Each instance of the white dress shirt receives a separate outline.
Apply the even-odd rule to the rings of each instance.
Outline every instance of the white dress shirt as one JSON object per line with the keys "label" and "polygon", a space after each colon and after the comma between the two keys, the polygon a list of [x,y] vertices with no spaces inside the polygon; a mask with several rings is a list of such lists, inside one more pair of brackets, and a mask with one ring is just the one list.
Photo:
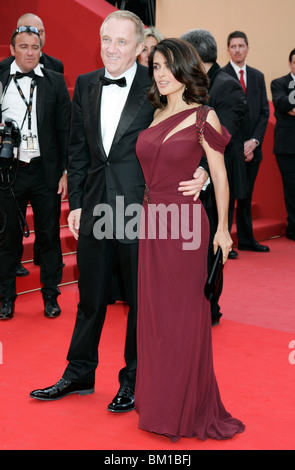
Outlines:
{"label": "white dress shirt", "polygon": [[[33,95],[33,103],[31,115],[31,134],[35,136],[34,143],[34,149],[27,150],[24,139],[23,141],[23,136],[28,136],[30,133],[28,127],[28,114],[26,116],[27,109],[26,105],[21,97],[13,79],[12,78],[2,99],[2,119],[4,123],[6,118],[10,118],[16,121],[21,131],[22,139],[19,149],[19,160],[29,163],[33,157],[40,157],[40,152],[38,136],[37,119],[36,107],[37,93],[37,87],[35,87]],[[27,102],[29,102],[31,82],[33,80],[29,77],[24,77],[17,80]],[[13,75],[17,72],[21,72],[15,61],[11,65],[10,70],[10,74]],[[39,64],[34,70],[36,74],[43,77],[43,74]],[[14,149],[15,155],[17,155],[18,149]],[[25,115],[26,117],[25,121],[23,122]]]}
{"label": "white dress shirt", "polygon": [[[124,77],[126,78],[127,86],[125,87],[120,87],[116,84],[112,84],[107,86],[103,86],[101,100],[101,130],[103,145],[107,156],[108,156],[113,140],[118,124],[130,90],[137,69],[137,65],[135,62],[132,67],[123,74],[115,78],[118,79]],[[105,76],[112,79],[114,78],[105,69]]]}
{"label": "white dress shirt", "polygon": [[247,88],[247,78],[246,67],[246,63],[245,61],[243,67],[240,67],[237,65],[231,60],[230,62],[236,73],[239,81],[241,76],[240,72],[242,69],[244,73],[243,76],[245,85]]}

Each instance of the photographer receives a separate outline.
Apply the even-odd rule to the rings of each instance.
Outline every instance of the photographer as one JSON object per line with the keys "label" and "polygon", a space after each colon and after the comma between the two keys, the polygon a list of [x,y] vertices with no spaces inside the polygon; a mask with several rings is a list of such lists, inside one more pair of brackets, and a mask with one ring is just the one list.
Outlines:
{"label": "photographer", "polygon": [[29,200],[33,208],[35,230],[38,234],[40,249],[40,262],[42,289],[45,316],[53,318],[60,314],[60,308],[57,302],[57,297],[60,293],[58,286],[62,276],[62,259],[59,226],[61,196],[66,194],[66,174],[62,174],[66,167],[67,149],[70,119],[70,99],[63,75],[46,69],[41,69],[39,64],[41,45],[38,29],[31,26],[22,26],[13,31],[10,48],[15,59],[10,68],[0,74],[0,80],[3,88],[0,121],[5,123],[8,117],[16,122],[21,132],[21,141],[19,147],[15,146],[13,159],[7,164],[7,158],[1,158],[2,147],[0,154],[0,294],[1,298],[0,319],[9,319],[13,317],[16,294],[16,269],[24,231],[26,208]]}

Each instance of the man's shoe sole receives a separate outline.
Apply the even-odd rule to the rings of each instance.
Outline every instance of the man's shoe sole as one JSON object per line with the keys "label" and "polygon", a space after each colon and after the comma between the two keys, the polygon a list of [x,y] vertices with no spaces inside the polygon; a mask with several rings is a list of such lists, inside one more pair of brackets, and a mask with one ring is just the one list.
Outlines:
{"label": "man's shoe sole", "polygon": [[114,413],[123,413],[127,412],[132,411],[135,409],[135,406],[131,407],[133,408],[123,409],[112,409],[108,407],[107,410]]}
{"label": "man's shoe sole", "polygon": [[30,395],[29,396],[34,399],[42,401],[56,401],[64,398],[69,395],[75,394],[79,394],[79,396],[83,396],[93,394],[94,392],[94,387],[93,389],[83,390],[70,392],[65,394],[65,395],[55,398],[44,398],[35,396],[30,393]]}

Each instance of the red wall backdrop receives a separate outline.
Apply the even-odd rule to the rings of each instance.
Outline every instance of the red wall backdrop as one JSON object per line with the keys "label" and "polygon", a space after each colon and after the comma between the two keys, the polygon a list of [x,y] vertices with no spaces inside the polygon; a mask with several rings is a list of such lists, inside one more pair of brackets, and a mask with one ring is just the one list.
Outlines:
{"label": "red wall backdrop", "polygon": [[103,0],[25,0],[13,0],[13,3],[2,1],[0,7],[1,28],[0,35],[0,43],[2,46],[0,50],[1,58],[9,55],[9,45],[12,31],[16,26],[17,19],[23,14],[29,12],[37,14],[43,21],[46,32],[46,43],[44,47],[44,52],[58,58],[64,62],[65,72],[68,86],[73,88],[77,76],[95,69],[101,67],[99,30],[102,22],[105,17],[115,9],[112,5]]}
{"label": "red wall backdrop", "polygon": [[[80,74],[93,70],[101,66],[100,51],[99,29],[104,17],[116,9],[105,0],[49,0],[25,0],[13,0],[14,3],[2,1],[0,7],[1,28],[0,35],[0,57],[5,58],[9,53],[9,46],[11,34],[16,25],[18,17],[27,12],[35,13],[42,18],[46,29],[46,43],[43,51],[62,60],[64,64],[66,80],[71,93],[72,93],[76,78]],[[259,218],[273,219],[286,222],[286,215],[281,178],[273,153],[273,134],[275,121],[272,103],[270,103],[271,113],[263,147],[264,158],[258,176],[253,199],[257,206],[256,212]]]}

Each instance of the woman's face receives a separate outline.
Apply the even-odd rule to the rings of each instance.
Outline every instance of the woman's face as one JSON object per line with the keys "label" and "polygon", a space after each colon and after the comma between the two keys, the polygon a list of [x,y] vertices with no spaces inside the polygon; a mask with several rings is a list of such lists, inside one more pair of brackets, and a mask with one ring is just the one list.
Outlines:
{"label": "woman's face", "polygon": [[149,56],[154,47],[157,45],[157,40],[152,36],[148,36],[145,41],[145,46],[142,52],[138,57],[138,61],[143,65],[147,67],[148,67],[148,62]]}
{"label": "woman's face", "polygon": [[182,94],[185,88],[185,85],[176,80],[169,67],[165,57],[160,52],[156,51],[153,58],[153,74],[158,90],[160,94],[166,96],[178,93]]}

